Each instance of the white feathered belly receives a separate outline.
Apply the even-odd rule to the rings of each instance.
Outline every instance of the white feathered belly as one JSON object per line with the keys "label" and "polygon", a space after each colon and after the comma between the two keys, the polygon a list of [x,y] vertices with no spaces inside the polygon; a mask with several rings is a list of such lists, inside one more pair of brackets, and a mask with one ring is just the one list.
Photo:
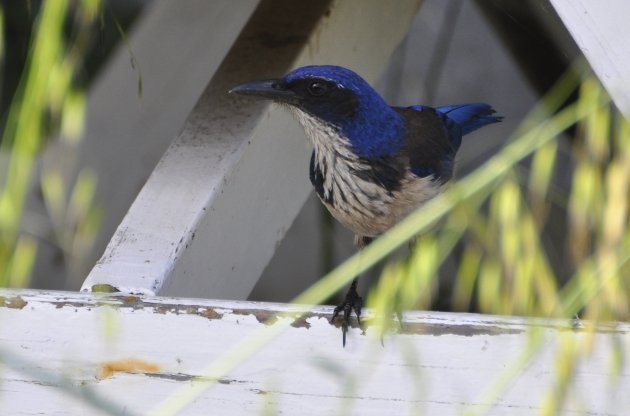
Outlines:
{"label": "white feathered belly", "polygon": [[358,178],[349,186],[343,186],[343,194],[339,186],[336,193],[333,185],[333,199],[330,204],[320,198],[332,215],[343,225],[358,235],[362,236],[375,237],[383,233],[406,217],[429,200],[440,193],[440,184],[428,178],[420,178],[410,172],[404,177],[399,191],[388,192],[383,188],[372,183],[365,182]]}

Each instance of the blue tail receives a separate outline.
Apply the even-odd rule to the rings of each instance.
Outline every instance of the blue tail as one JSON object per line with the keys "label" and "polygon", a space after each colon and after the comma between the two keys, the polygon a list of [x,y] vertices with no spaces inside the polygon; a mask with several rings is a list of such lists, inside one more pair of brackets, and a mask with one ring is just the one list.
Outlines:
{"label": "blue tail", "polygon": [[454,147],[458,149],[461,143],[461,137],[488,124],[500,122],[502,117],[492,115],[496,112],[490,105],[483,103],[473,103],[469,104],[452,105],[437,107],[436,111],[443,116],[443,121],[448,132]]}
{"label": "blue tail", "polygon": [[[443,106],[435,108],[435,110],[442,120],[447,130],[455,150],[459,148],[463,136],[488,124],[495,123],[502,121],[503,117],[499,116],[494,116],[495,111],[490,105],[483,103],[472,103],[470,104],[464,104]],[[407,107],[419,111],[430,108],[420,105]]]}
{"label": "blue tail", "polygon": [[471,104],[467,104],[443,106],[435,108],[437,112],[444,115],[449,119],[458,124],[461,129],[461,134],[465,135],[488,124],[499,122],[502,120],[502,117],[492,115],[496,112],[490,105],[483,103],[473,103]]}

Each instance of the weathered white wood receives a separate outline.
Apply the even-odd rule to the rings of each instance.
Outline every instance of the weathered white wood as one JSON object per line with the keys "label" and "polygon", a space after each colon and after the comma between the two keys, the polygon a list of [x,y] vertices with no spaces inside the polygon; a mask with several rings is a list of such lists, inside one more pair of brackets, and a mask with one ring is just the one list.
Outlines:
{"label": "weathered white wood", "polygon": [[600,80],[626,118],[630,118],[630,29],[628,25],[628,16],[630,16],[630,3],[626,0],[551,0],[551,3],[587,59]]}
{"label": "weathered white wood", "polygon": [[[557,345],[562,338],[583,349],[590,334],[565,322],[477,315],[419,312],[406,313],[403,332],[379,340],[352,327],[346,349],[341,347],[339,329],[327,323],[332,308],[320,306],[294,322],[288,330],[207,391],[181,414],[188,415],[249,415],[272,409],[272,414],[309,415],[345,414],[368,415],[394,415],[401,414],[456,415],[489,407],[491,415],[523,415],[540,414],[543,401],[555,382],[557,366],[562,354]],[[273,328],[279,313],[299,309],[295,306],[231,301],[137,297],[70,293],[2,290],[0,301],[0,355],[5,365],[0,373],[0,414],[103,415],[57,387],[53,377],[43,380],[28,374],[39,371],[65,377],[78,392],[92,392],[132,414],[146,414],[176,390],[190,385],[209,363],[258,330]],[[618,376],[613,376],[612,355],[614,345],[624,355],[630,346],[630,324],[609,324],[595,330],[592,351],[580,362],[561,414],[625,415],[630,407],[630,361],[622,357]],[[533,328],[541,330],[541,349],[517,372],[514,380],[504,379],[497,402],[485,393],[525,351]],[[126,364],[126,368],[107,377],[103,371],[115,363]]]}
{"label": "weathered white wood", "polygon": [[[255,13],[191,114],[182,133],[170,147],[121,224],[102,258],[85,281],[82,290],[88,291],[96,284],[109,284],[124,292],[239,299],[248,295],[311,190],[307,175],[309,153],[302,131],[285,111],[271,111],[267,105],[229,96],[225,92],[240,81],[283,75],[290,67],[314,63],[335,63],[353,68],[373,82],[385,66],[388,58],[405,34],[421,0],[398,1],[395,6],[381,0],[332,2],[328,9],[315,7],[310,15],[299,17],[307,5],[290,1],[268,1]],[[314,30],[305,33],[305,26],[314,25]]]}
{"label": "weathered white wood", "polygon": [[[89,169],[96,173],[98,179],[97,200],[101,206],[104,216],[101,230],[92,252],[87,255],[82,270],[73,270],[81,279],[68,286],[78,288],[88,272],[99,257],[142,186],[174,137],[178,134],[191,110],[257,4],[259,0],[218,0],[209,2],[205,0],[156,0],[149,4],[129,34],[129,47],[122,43],[103,69],[88,94],[85,132],[80,143],[76,164],[76,169]],[[68,272],[58,258],[58,253],[54,253],[51,261],[41,263],[41,274],[61,273],[67,278]],[[43,161],[54,166],[59,166],[58,153],[68,156],[62,143],[57,143],[48,148]],[[142,93],[138,88],[139,77],[142,82]]]}

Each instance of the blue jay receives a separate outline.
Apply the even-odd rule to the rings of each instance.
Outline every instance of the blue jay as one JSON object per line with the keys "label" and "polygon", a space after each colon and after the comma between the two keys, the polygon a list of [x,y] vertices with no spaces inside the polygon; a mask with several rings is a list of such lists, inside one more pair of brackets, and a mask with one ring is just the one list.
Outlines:
{"label": "blue jay", "polygon": [[[342,67],[325,65],[300,67],[279,79],[252,82],[236,86],[229,92],[268,99],[288,107],[296,116],[313,147],[310,162],[310,179],[320,200],[340,223],[355,233],[355,243],[360,249],[439,193],[452,177],[455,157],[463,136],[485,125],[501,121],[489,104],[480,103],[451,105],[434,108],[421,105],[406,107],[390,107],[369,84],[353,71]],[[342,328],[344,346],[350,317],[353,309],[360,325],[362,299],[357,292],[357,279],[352,282],[344,301],[335,308],[331,322],[343,311]]]}

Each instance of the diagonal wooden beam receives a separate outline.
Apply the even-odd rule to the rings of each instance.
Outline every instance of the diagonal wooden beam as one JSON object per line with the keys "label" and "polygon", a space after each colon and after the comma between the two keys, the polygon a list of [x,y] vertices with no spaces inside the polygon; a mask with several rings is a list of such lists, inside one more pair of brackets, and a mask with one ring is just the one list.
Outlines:
{"label": "diagonal wooden beam", "polygon": [[619,109],[630,120],[630,30],[628,26],[627,19],[630,14],[630,2],[623,0],[592,1],[586,0],[549,0],[553,6],[598,77]]}
{"label": "diagonal wooden beam", "polygon": [[[76,156],[76,170],[89,169],[99,178],[96,199],[102,206],[103,223],[93,249],[89,252],[78,270],[67,270],[63,262],[59,261],[60,253],[44,244],[40,246],[41,261],[35,273],[37,287],[60,287],[53,282],[68,279],[67,288],[78,289],[86,275],[100,256],[143,185],[169,145],[179,132],[202,92],[258,4],[260,0],[177,0],[155,0],[150,2],[128,34],[128,46],[122,43],[104,66],[88,94],[85,132]],[[43,157],[44,163],[58,167],[61,159],[68,166],[69,150],[58,140],[49,147]],[[67,178],[68,183],[73,183],[75,179]],[[139,92],[139,79],[143,85]]]}
{"label": "diagonal wooden beam", "polygon": [[[108,285],[124,292],[220,298],[246,298],[311,190],[307,179],[308,151],[300,128],[285,112],[272,110],[268,105],[236,99],[225,92],[238,82],[280,75],[292,67],[313,63],[340,64],[354,69],[373,82],[384,68],[392,52],[405,35],[420,4],[420,0],[404,0],[393,5],[382,1],[304,2],[268,0],[262,2],[237,40],[190,115],[182,132],[169,148],[119,227],[101,259],[85,281],[82,290],[89,291],[96,285]],[[182,77],[187,66],[182,62]]]}

